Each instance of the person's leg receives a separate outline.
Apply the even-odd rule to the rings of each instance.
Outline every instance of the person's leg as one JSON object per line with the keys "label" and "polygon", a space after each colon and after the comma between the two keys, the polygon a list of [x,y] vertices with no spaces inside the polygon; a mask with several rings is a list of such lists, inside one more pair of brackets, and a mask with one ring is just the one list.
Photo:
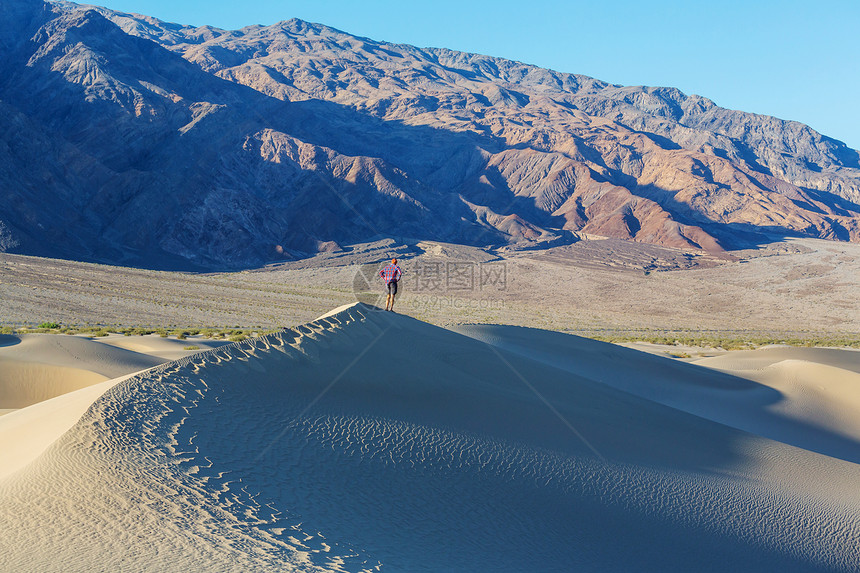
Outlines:
{"label": "person's leg", "polygon": [[386,298],[386,303],[385,310],[388,311],[392,305],[392,300],[393,298],[391,294],[389,293]]}

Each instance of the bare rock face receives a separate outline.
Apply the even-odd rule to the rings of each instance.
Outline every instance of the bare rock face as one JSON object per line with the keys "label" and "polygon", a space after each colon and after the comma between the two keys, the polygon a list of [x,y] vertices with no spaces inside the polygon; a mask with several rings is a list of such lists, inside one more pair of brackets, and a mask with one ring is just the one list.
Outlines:
{"label": "bare rock face", "polygon": [[624,87],[486,56],[382,43],[296,20],[233,31],[182,26],[104,9],[29,0],[3,0],[0,17],[0,250],[164,268],[235,268],[332,249],[334,245],[392,237],[481,245],[553,245],[574,240],[576,232],[602,235],[667,246],[716,251],[775,236],[798,235],[860,241],[860,154],[798,123],[722,109],[709,100],[667,88]]}

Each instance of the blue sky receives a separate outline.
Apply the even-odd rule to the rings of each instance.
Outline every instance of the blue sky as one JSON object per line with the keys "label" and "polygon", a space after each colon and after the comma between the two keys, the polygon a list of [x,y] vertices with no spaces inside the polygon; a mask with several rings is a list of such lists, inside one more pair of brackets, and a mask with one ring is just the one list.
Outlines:
{"label": "blue sky", "polygon": [[295,17],[328,25],[359,36],[426,47],[442,47],[503,57],[565,72],[585,74],[608,82],[629,85],[671,86],[712,99],[720,106],[800,121],[827,135],[860,150],[860,43],[860,0],[820,0],[813,2],[790,0],[735,0],[709,1],[649,0],[566,1],[554,0],[436,1],[432,3],[383,0],[344,1],[338,0],[250,0],[241,3],[222,0],[103,0],[95,3],[117,10],[141,13],[173,22],[233,29],[252,24],[269,24]]}

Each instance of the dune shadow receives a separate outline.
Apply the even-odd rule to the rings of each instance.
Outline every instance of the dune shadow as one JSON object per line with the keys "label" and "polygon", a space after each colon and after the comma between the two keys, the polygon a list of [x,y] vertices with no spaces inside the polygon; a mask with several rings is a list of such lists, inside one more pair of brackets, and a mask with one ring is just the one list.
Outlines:
{"label": "dune shadow", "polygon": [[515,326],[492,326],[472,325],[454,328],[459,332],[537,361],[543,362],[597,382],[739,430],[828,456],[860,464],[860,443],[810,422],[781,415],[768,408],[786,398],[776,389],[742,377],[608,343],[568,334]]}
{"label": "dune shadow", "polygon": [[14,346],[21,343],[20,337],[12,335],[0,334],[0,347]]}

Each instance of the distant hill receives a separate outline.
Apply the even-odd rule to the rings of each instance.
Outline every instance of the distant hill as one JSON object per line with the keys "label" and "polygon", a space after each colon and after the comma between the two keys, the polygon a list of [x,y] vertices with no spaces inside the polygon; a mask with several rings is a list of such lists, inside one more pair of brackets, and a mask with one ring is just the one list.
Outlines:
{"label": "distant hill", "polygon": [[669,88],[626,87],[482,55],[382,43],[297,20],[233,31],[183,26],[97,8],[32,0],[3,0],[0,15],[0,251],[166,268],[239,268],[383,237],[427,239],[484,246],[507,245],[545,246],[573,241],[579,233],[609,236],[668,246],[716,251],[782,236],[799,235],[860,242],[860,153],[799,123],[720,108],[708,99]]}

